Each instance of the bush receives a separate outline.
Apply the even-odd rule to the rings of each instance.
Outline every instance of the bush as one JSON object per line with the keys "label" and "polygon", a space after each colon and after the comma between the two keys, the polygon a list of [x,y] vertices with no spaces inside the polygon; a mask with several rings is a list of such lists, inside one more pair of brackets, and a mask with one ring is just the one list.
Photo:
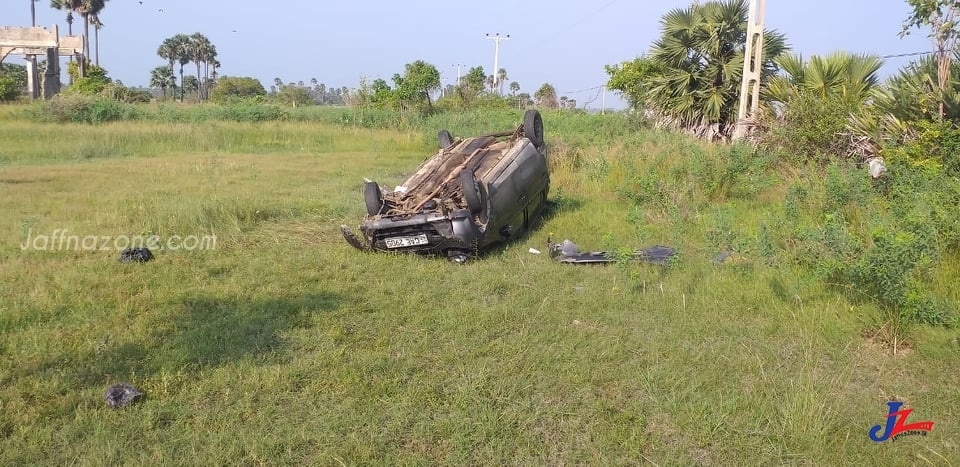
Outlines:
{"label": "bush", "polygon": [[135,120],[141,118],[142,112],[136,106],[121,103],[111,99],[73,94],[61,94],[36,106],[33,111],[34,118],[38,120],[63,123],[68,122],[93,124],[121,120]]}
{"label": "bush", "polygon": [[936,174],[942,171],[948,175],[960,175],[960,130],[953,124],[949,122],[918,121],[910,125],[910,131],[905,143],[897,147],[884,149],[882,153],[887,161],[893,163],[901,162],[913,168]]}
{"label": "bush", "polygon": [[824,165],[829,161],[848,157],[852,152],[851,140],[846,134],[850,114],[857,109],[833,99],[825,99],[815,96],[804,94],[792,100],[783,113],[781,118],[770,123],[770,129],[761,136],[761,151],[774,153],[780,158],[795,162],[815,161]]}
{"label": "bush", "polygon": [[0,102],[5,101],[13,101],[20,97],[22,88],[15,78],[8,76],[0,76]]}
{"label": "bush", "polygon": [[266,96],[266,92],[260,81],[249,77],[233,77],[225,76],[218,79],[210,92],[211,100],[216,103],[225,103],[237,99],[245,99]]}

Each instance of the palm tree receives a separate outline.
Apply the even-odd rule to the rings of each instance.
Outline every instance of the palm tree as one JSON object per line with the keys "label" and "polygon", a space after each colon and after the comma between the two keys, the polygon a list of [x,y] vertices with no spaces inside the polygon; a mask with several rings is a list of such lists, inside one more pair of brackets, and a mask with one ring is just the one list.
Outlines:
{"label": "palm tree", "polygon": [[97,17],[103,9],[107,0],[81,0],[79,6],[75,10],[84,19],[84,56],[89,63],[90,55],[89,29],[91,21],[91,17]]}
{"label": "palm tree", "polygon": [[[203,83],[203,77],[201,74],[201,69],[203,65],[213,59],[216,53],[215,48],[208,38],[198,32],[189,36],[186,41],[186,46],[189,59],[196,64],[197,73],[196,78],[198,83]],[[198,84],[196,89],[198,101],[203,99],[203,87]]]}
{"label": "palm tree", "polygon": [[[736,121],[741,78],[746,46],[746,31],[749,9],[745,0],[720,0],[703,3],[696,3],[685,9],[674,9],[663,16],[660,23],[662,36],[655,42],[649,55],[651,62],[663,70],[648,77],[643,104],[657,114],[660,124],[667,124],[711,138],[727,135]],[[773,60],[787,49],[784,35],[775,31],[764,31],[764,53],[761,77],[763,84],[778,70]]]}
{"label": "palm tree", "polygon": [[[66,21],[68,25],[68,35],[72,37],[72,25],[74,20],[73,13],[75,11],[81,6],[84,0],[51,0],[50,6],[54,9],[66,11]],[[69,57],[70,62],[74,61],[72,53]],[[70,80],[72,84],[73,79],[71,75]]]}
{"label": "palm tree", "polygon": [[158,48],[157,53],[160,57],[168,60],[169,67],[172,71],[174,63],[180,63],[179,71],[181,87],[181,102],[184,98],[183,73],[183,67],[191,61],[190,45],[190,37],[184,34],[177,34],[175,36],[165,39]]}
{"label": "palm tree", "polygon": [[168,88],[175,86],[175,78],[171,69],[167,66],[162,65],[152,69],[150,77],[150,86],[153,88],[160,89],[164,98],[166,98]]}
{"label": "palm tree", "polygon": [[825,99],[835,100],[847,105],[863,104],[868,101],[879,84],[878,73],[884,62],[877,56],[856,54],[841,51],[832,53],[824,57],[813,56],[805,63],[801,55],[785,54],[775,60],[784,73],[770,79],[766,94],[766,99],[785,104],[802,94],[810,94]]}
{"label": "palm tree", "polygon": [[73,13],[79,9],[82,5],[84,0],[51,0],[50,7],[54,9],[66,11],[66,21],[68,25],[68,35],[72,35],[72,25],[74,20]]}
{"label": "palm tree", "polygon": [[498,94],[502,94],[502,90],[503,84],[508,78],[507,72],[505,68],[500,68],[497,72],[496,81],[498,88],[497,90]]}
{"label": "palm tree", "polygon": [[537,106],[546,109],[553,109],[558,107],[559,105],[556,94],[556,90],[552,84],[545,83],[535,92],[534,96]]}
{"label": "palm tree", "polygon": [[101,22],[98,14],[94,14],[96,15],[91,15],[90,22],[95,28],[95,41],[94,64],[99,66],[99,30],[103,27],[103,23]]}

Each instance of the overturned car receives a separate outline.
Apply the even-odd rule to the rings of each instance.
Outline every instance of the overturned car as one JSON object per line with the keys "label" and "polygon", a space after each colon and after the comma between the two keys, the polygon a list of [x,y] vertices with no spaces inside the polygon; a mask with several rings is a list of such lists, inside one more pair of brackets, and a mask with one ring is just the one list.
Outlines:
{"label": "overturned car", "polygon": [[537,110],[528,110],[522,121],[514,130],[463,139],[455,138],[446,130],[439,131],[440,150],[421,164],[413,174],[392,191],[368,179],[364,185],[364,199],[367,215],[356,234],[346,225],[341,226],[344,238],[351,245],[362,250],[369,250],[444,255],[456,262],[463,262],[489,245],[514,238],[529,228],[541,215],[546,205],[549,183],[542,118]]}

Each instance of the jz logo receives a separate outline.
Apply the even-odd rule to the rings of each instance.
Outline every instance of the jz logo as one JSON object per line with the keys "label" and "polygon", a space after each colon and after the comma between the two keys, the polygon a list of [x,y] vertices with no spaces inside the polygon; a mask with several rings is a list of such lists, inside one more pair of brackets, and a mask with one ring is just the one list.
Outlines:
{"label": "jz logo", "polygon": [[876,442],[881,442],[891,438],[894,442],[902,436],[915,435],[921,435],[926,436],[932,429],[934,422],[930,421],[926,421],[907,424],[906,421],[909,415],[915,409],[900,409],[904,402],[892,401],[887,403],[889,407],[885,426],[881,425],[877,425],[872,428],[869,433],[870,439]]}

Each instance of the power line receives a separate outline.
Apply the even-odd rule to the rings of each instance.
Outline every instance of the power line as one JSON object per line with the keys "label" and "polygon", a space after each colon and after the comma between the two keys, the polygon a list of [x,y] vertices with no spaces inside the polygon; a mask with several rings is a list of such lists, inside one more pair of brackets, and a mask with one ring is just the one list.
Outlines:
{"label": "power line", "polygon": [[879,56],[878,58],[882,59],[895,58],[907,57],[925,55],[936,53],[935,51],[928,51],[924,52],[914,52],[908,53],[894,54]]}
{"label": "power line", "polygon": [[606,85],[605,84],[592,87],[574,91],[568,91],[560,93],[561,94],[573,94],[585,92],[600,89]]}

